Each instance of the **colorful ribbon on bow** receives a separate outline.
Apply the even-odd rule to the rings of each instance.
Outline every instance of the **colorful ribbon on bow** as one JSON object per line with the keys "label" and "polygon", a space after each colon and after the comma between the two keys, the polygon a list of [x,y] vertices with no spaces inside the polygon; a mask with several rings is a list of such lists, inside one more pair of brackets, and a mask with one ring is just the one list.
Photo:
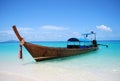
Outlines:
{"label": "colorful ribbon on bow", "polygon": [[22,44],[20,44],[20,47],[18,53],[18,57],[19,59],[23,59],[22,47]]}

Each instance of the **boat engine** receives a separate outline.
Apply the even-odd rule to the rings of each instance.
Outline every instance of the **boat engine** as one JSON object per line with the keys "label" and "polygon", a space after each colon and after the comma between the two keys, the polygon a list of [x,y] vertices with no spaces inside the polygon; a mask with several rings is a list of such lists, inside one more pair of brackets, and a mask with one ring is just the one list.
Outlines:
{"label": "boat engine", "polygon": [[93,47],[97,47],[98,45],[97,46],[97,42],[98,41],[94,40],[92,41]]}

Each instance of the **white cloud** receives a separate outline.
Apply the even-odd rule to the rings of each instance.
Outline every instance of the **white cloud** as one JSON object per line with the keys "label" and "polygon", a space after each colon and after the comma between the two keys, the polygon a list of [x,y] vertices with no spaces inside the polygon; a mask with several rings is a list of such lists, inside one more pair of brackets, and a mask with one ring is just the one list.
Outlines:
{"label": "white cloud", "polygon": [[[64,27],[52,26],[46,25],[44,26],[39,27],[41,28],[37,28],[23,27],[19,27],[17,28],[20,35],[27,41],[43,41],[48,40],[46,41],[57,40],[65,40],[69,37],[74,36],[79,34],[76,32],[71,33],[67,36],[64,34],[69,33],[69,31],[65,31],[63,30],[67,30],[69,29]],[[8,30],[4,30],[0,31],[0,41],[14,40],[18,40],[13,30],[11,29],[6,29]],[[49,31],[50,29],[52,31]],[[47,29],[48,31],[46,31]]]}
{"label": "white cloud", "polygon": [[[1,30],[0,33],[0,41],[14,40],[18,40],[13,30],[11,29],[7,29],[5,30]],[[21,36],[26,38],[26,37],[30,38],[32,32],[33,32],[35,31],[31,28],[27,27],[20,27],[18,28],[17,28],[19,33],[20,33]]]}
{"label": "white cloud", "polygon": [[65,36],[67,38],[76,37],[80,37],[80,36],[79,32],[65,32],[63,36]]}
{"label": "white cloud", "polygon": [[67,30],[68,28],[58,26],[46,25],[44,26],[43,26],[40,28],[47,30]]}
{"label": "white cloud", "polygon": [[2,30],[4,31],[0,31],[0,34],[9,34],[9,35],[14,33],[10,30]]}
{"label": "white cloud", "polygon": [[13,40],[15,37],[13,31],[9,30],[1,30],[0,33],[0,41],[2,41]]}
{"label": "white cloud", "polygon": [[112,29],[111,28],[104,25],[100,25],[95,27],[100,30],[112,32]]}
{"label": "white cloud", "polygon": [[34,29],[27,27],[22,27],[17,29],[20,31],[32,31]]}
{"label": "white cloud", "polygon": [[80,36],[78,32],[73,32],[73,35],[76,36]]}

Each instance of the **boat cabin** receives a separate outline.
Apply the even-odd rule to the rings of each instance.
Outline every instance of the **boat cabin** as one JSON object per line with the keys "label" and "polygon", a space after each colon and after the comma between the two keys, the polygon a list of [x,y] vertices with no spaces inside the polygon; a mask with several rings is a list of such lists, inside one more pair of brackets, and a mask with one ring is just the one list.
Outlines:
{"label": "boat cabin", "polygon": [[[81,35],[85,38],[79,39],[75,38],[71,38],[67,40],[67,48],[84,48],[97,47],[96,34],[93,32],[84,34]],[[88,36],[90,37],[90,35],[93,35],[93,37],[89,39]]]}
{"label": "boat cabin", "polygon": [[67,40],[67,48],[87,48],[92,47],[92,42],[90,40],[84,39],[80,39],[80,40],[76,38],[71,38]]}

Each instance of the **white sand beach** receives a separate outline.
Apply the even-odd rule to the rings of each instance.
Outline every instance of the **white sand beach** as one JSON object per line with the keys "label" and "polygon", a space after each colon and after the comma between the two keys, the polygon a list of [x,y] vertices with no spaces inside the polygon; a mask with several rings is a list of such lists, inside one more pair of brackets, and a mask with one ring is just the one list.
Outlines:
{"label": "white sand beach", "polygon": [[73,70],[68,70],[57,68],[53,68],[49,67],[45,68],[47,67],[42,67],[38,69],[33,69],[31,73],[28,73],[30,72],[24,74],[23,72],[16,73],[14,72],[4,72],[6,71],[0,72],[0,81],[93,81],[100,80],[100,79],[99,77],[88,72],[85,72],[81,71],[81,73],[78,73],[77,70],[71,71]]}
{"label": "white sand beach", "polygon": [[[112,72],[111,74],[99,73],[92,71],[94,72],[89,71],[91,72],[87,71],[83,71],[79,69],[80,70],[76,69],[71,69],[67,68],[55,67],[53,65],[53,67],[41,64],[36,64],[33,66],[29,65],[31,66],[20,65],[19,67],[13,67],[15,68],[9,67],[13,69],[12,70],[8,69],[6,70],[8,71],[3,70],[5,71],[0,71],[0,81],[109,81],[107,80],[112,81],[117,81],[119,80],[119,76],[120,72],[119,72],[116,70],[110,71]],[[115,75],[115,76],[113,75],[114,73]]]}

